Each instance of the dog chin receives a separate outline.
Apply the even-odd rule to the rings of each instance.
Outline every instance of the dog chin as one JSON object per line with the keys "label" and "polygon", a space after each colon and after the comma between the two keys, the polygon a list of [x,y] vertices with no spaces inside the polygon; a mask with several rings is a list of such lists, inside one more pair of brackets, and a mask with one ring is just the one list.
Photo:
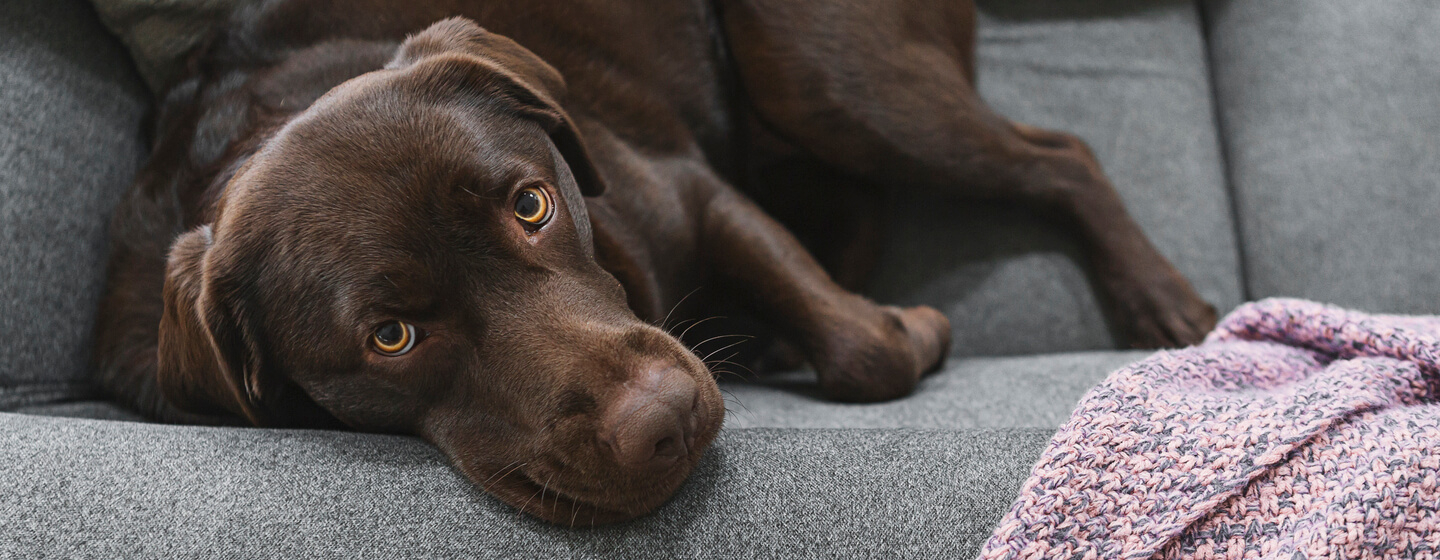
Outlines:
{"label": "dog chin", "polygon": [[542,460],[530,468],[515,468],[484,488],[499,499],[523,512],[554,524],[571,527],[604,525],[626,521],[648,514],[668,501],[686,480],[718,433],[720,422],[702,422],[702,432],[696,435],[695,443],[688,456],[665,472],[652,474],[643,480],[598,481],[594,484],[576,484],[577,479],[586,481],[589,477],[547,468]]}
{"label": "dog chin", "polygon": [[627,521],[647,514],[665,503],[684,482],[698,461],[701,453],[693,453],[691,457],[677,464],[667,472],[656,474],[652,480],[621,490],[612,488],[603,490],[572,488],[564,474],[541,471],[529,472],[518,469],[492,484],[489,491],[499,499],[525,513],[557,525],[573,527],[596,526]]}

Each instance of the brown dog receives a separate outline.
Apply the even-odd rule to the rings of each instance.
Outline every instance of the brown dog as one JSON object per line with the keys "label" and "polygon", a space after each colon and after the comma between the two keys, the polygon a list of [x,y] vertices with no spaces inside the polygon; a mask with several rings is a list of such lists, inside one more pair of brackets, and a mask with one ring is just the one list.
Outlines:
{"label": "brown dog", "polygon": [[1010,123],[988,110],[973,90],[974,6],[962,1],[733,0],[648,3],[438,0],[416,2],[283,0],[240,12],[191,62],[189,77],[167,90],[159,113],[154,154],[115,216],[110,281],[99,324],[99,370],[106,388],[150,415],[164,420],[364,429],[417,434],[441,448],[474,483],[529,513],[559,523],[602,523],[634,517],[657,507],[679,486],[721,426],[724,405],[707,365],[659,325],[698,286],[710,292],[685,304],[687,314],[735,303],[749,310],[814,366],[826,396],[866,402],[903,396],[947,355],[949,323],[934,309],[883,307],[841,288],[790,233],[732,185],[763,195],[788,188],[764,169],[795,169],[864,190],[899,182],[957,196],[1022,200],[1069,220],[1085,240],[1113,312],[1144,345],[1196,342],[1214,323],[1214,312],[1140,233],[1084,144],[1073,136]]}

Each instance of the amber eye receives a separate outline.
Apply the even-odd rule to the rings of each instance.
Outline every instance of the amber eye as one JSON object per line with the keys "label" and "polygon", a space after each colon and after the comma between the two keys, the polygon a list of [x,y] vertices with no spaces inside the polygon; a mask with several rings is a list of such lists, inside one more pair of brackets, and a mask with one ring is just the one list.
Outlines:
{"label": "amber eye", "polygon": [[381,325],[373,334],[371,340],[375,348],[379,353],[389,356],[397,356],[402,355],[410,351],[416,342],[417,334],[414,326],[400,321],[391,321]]}
{"label": "amber eye", "polygon": [[515,202],[514,213],[517,218],[530,225],[540,226],[548,222],[553,212],[550,198],[546,192],[536,187],[529,187],[521,190]]}

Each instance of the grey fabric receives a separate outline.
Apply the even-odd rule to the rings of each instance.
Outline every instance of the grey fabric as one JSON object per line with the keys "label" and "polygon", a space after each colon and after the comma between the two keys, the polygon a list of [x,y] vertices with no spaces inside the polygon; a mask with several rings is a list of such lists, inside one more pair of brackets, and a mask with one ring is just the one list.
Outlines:
{"label": "grey fabric", "polygon": [[53,0],[42,2],[0,2],[0,339],[6,343],[0,354],[0,411],[21,405],[89,394],[87,365],[93,318],[103,280],[105,233],[111,208],[133,176],[142,155],[140,118],[146,107],[145,95],[122,49],[102,28],[89,5],[82,0]]}
{"label": "grey fabric", "polygon": [[970,358],[951,360],[944,369],[922,380],[914,395],[899,400],[872,404],[835,403],[823,400],[816,390],[813,372],[800,372],[766,377],[745,382],[726,381],[721,384],[727,407],[726,427],[738,428],[767,427],[804,428],[925,428],[948,429],[1006,428],[1045,428],[1055,430],[1067,420],[1082,395],[1113,371],[1148,355],[1146,351],[1117,351],[1000,358]]}
{"label": "grey fabric", "polygon": [[1206,4],[1218,102],[1240,219],[1250,296],[1302,297],[1379,312],[1440,313],[1440,5],[1430,0],[1335,2],[1323,0],[1246,0]]}
{"label": "grey fabric", "polygon": [[653,515],[620,526],[574,531],[537,522],[483,494],[451,468],[435,449],[411,438],[335,432],[186,427],[0,414],[0,522],[0,558],[426,558],[430,557],[621,558],[957,558],[973,556],[1011,502],[1052,430],[962,431],[866,430],[725,430],[682,491]]}
{"label": "grey fabric", "polygon": [[[1223,314],[1242,300],[1238,253],[1216,133],[1205,52],[1196,6],[1191,2],[1142,0],[1027,0],[981,2],[978,55],[979,88],[985,99],[1003,115],[1025,123],[1074,132],[1090,144],[1140,224],[1159,248]],[[1101,312],[1075,243],[1065,232],[1028,213],[1003,205],[905,199],[872,290],[880,300],[910,304],[928,303],[946,312],[954,325],[955,355],[999,355],[1115,348],[1119,345]]]}

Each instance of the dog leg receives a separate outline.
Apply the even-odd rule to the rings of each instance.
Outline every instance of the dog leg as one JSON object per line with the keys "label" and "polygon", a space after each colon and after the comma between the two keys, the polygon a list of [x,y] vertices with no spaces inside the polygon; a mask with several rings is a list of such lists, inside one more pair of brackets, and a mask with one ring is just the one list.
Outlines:
{"label": "dog leg", "polygon": [[718,187],[705,209],[702,250],[719,279],[787,339],[797,344],[818,373],[820,388],[828,398],[850,401],[875,401],[900,397],[912,392],[922,374],[937,367],[949,350],[950,326],[944,315],[929,307],[904,308],[880,306],[837,285],[808,252],[780,223],[738,192],[716,180]]}
{"label": "dog leg", "polygon": [[1083,242],[1111,315],[1124,326],[1138,346],[1176,346],[1198,343],[1215,322],[1216,312],[1154,247],[1128,213],[1088,147],[1077,137],[1009,122],[988,108],[973,88],[974,5],[968,1],[882,0],[871,2],[827,2],[823,0],[727,0],[721,3],[726,33],[746,92],[762,123],[831,166],[879,184],[910,185],[951,196],[1015,200],[1063,218]]}

